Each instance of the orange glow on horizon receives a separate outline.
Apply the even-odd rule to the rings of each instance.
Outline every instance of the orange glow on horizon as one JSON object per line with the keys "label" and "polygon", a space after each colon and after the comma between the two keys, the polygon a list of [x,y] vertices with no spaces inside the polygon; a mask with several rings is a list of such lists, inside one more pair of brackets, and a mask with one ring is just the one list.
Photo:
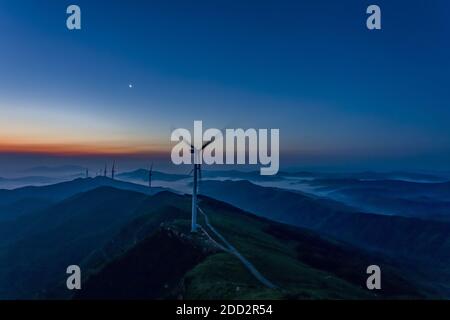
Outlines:
{"label": "orange glow on horizon", "polygon": [[100,143],[96,145],[79,143],[81,144],[43,143],[35,143],[17,142],[13,143],[0,140],[0,153],[15,153],[38,154],[43,154],[67,156],[84,156],[119,155],[124,155],[163,154],[169,152],[169,147],[161,144],[157,145],[155,144],[146,146],[138,145],[124,145]]}

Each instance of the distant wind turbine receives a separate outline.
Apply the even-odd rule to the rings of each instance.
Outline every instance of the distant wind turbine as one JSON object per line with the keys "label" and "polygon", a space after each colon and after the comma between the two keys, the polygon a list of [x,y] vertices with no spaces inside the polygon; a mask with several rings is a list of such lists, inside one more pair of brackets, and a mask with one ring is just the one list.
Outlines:
{"label": "distant wind turbine", "polygon": [[114,180],[116,170],[115,167],[115,162],[114,160],[111,172],[111,178]]}
{"label": "distant wind turbine", "polygon": [[149,188],[153,187],[152,186],[152,175],[153,163],[152,161],[150,168],[148,172],[148,178]]}

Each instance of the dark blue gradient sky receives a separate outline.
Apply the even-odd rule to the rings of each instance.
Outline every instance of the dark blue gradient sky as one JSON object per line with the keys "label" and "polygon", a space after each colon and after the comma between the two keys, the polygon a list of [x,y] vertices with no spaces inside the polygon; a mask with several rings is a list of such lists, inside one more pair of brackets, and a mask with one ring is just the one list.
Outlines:
{"label": "dark blue gradient sky", "polygon": [[[125,166],[138,165],[138,159],[164,154],[170,148],[169,137],[174,127],[192,127],[193,120],[203,120],[205,127],[279,128],[281,137],[281,166],[337,166],[352,169],[450,169],[450,92],[449,88],[450,54],[450,5],[446,1],[242,1],[101,1],[0,0],[0,151],[0,165],[14,167],[14,162],[28,165],[36,158],[53,163],[76,162],[92,163],[105,155],[82,157],[97,147],[105,153],[120,153]],[[82,31],[68,31],[65,26],[66,7],[71,3],[80,5],[82,12]],[[382,31],[368,31],[365,26],[367,5],[377,3],[382,9]],[[60,152],[66,148],[80,151],[75,159]],[[33,157],[22,153],[28,148]]]}

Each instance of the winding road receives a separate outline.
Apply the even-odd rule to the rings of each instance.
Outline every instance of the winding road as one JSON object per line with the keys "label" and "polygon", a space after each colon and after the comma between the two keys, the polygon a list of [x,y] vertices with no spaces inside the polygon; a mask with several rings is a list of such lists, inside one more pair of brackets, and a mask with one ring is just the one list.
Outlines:
{"label": "winding road", "polygon": [[234,246],[230,243],[210,224],[209,219],[205,212],[199,207],[197,207],[200,213],[204,216],[205,222],[207,226],[222,242],[226,247],[226,248],[219,244],[202,228],[202,229],[213,242],[221,249],[237,257],[256,279],[262,283],[262,284],[271,289],[279,288],[275,285],[265,277],[255,268],[253,264],[246,259]]}

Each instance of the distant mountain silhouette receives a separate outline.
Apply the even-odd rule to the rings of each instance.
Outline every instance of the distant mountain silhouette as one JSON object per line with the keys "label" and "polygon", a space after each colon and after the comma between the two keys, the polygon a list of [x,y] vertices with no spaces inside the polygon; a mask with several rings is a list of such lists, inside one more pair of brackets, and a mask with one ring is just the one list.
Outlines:
{"label": "distant mountain silhouette", "polygon": [[71,181],[63,182],[46,186],[35,187],[33,186],[20,188],[12,190],[0,190],[0,204],[7,204],[27,197],[40,198],[44,198],[53,201],[58,201],[71,196],[77,193],[88,191],[103,186],[111,186],[119,189],[130,190],[150,194],[166,190],[163,188],[150,188],[140,185],[113,179],[106,177],[100,176],[93,178],[79,178]]}
{"label": "distant mountain silhouette", "polygon": [[13,178],[6,178],[0,177],[0,189],[15,189],[28,186],[40,186],[58,183],[60,182],[69,181],[77,178],[84,177],[84,174],[76,174],[56,176],[28,176]]}
{"label": "distant mountain silhouette", "polygon": [[62,166],[40,166],[34,167],[24,170],[22,171],[26,173],[27,173],[50,174],[54,173],[52,174],[58,173],[56,174],[67,173],[76,173],[83,172],[85,171],[85,167],[74,165],[64,165]]}
{"label": "distant mountain silhouette", "polygon": [[282,180],[287,178],[330,179],[350,179],[373,180],[397,180],[429,182],[438,182],[449,181],[448,177],[431,174],[399,171],[383,172],[366,171],[362,172],[344,172],[340,173],[330,172],[293,171],[280,171],[274,176],[261,176],[260,171],[217,170],[204,170],[204,177],[212,177],[235,178],[256,181],[271,181]]}
{"label": "distant mountain silhouette", "polygon": [[276,175],[271,176],[267,176],[261,175],[259,171],[250,171],[228,170],[203,170],[202,173],[203,177],[208,178],[222,178],[241,179],[257,181],[275,181],[284,179],[284,173],[280,172]]}
{"label": "distant mountain silhouette", "polygon": [[402,217],[343,211],[342,206],[338,206],[332,201],[282,189],[257,186],[247,181],[204,181],[202,192],[211,197],[221,200],[258,215],[273,220],[322,232],[359,246],[379,250],[397,256],[413,259],[432,259],[450,262],[450,224]]}
{"label": "distant mountain silhouette", "polygon": [[[403,276],[401,270],[384,258],[317,235],[307,230],[290,227],[260,218],[219,201],[202,197],[200,204],[214,226],[267,277],[283,289],[267,289],[253,277],[234,256],[221,251],[204,234],[193,235],[189,232],[190,214],[190,197],[163,191],[153,196],[109,187],[102,187],[75,195],[47,209],[6,224],[0,223],[1,246],[0,251],[0,298],[68,298],[74,293],[65,289],[66,267],[71,264],[81,265],[83,272],[83,290],[75,297],[81,299],[104,298],[121,299],[144,298],[224,299],[245,298],[377,298],[365,289],[365,266],[375,260],[383,266],[384,296],[395,297],[420,297],[430,293],[414,283],[414,279]],[[202,217],[198,221],[206,228]]]}
{"label": "distant mountain silhouette", "polygon": [[[12,190],[0,190],[0,221],[17,217],[20,214],[25,214],[33,211],[35,206],[32,202],[47,203],[49,204],[57,202],[81,192],[89,191],[102,186],[108,186],[126,190],[130,190],[147,194],[153,194],[167,189],[158,187],[150,188],[140,185],[100,176],[93,178],[80,178],[70,181],[63,182],[51,185],[36,187],[32,186],[20,188]],[[31,208],[27,209],[28,205]],[[23,204],[17,205],[19,203]]]}
{"label": "distant mountain silhouette", "polygon": [[8,178],[0,177],[0,183],[13,182],[18,182],[37,183],[50,183],[54,182],[56,178],[51,177],[39,176],[24,176],[26,177]]}
{"label": "distant mountain silhouette", "polygon": [[[0,298],[69,298],[72,293],[65,288],[65,268],[72,263],[82,266],[84,289],[74,298],[184,298],[188,299],[319,298],[377,298],[365,289],[365,268],[371,264],[382,265],[384,291],[380,295],[387,297],[449,297],[450,291],[448,284],[450,255],[450,224],[417,219],[361,213],[339,202],[295,191],[258,186],[247,181],[203,181],[201,191],[212,198],[201,196],[200,205],[208,215],[211,222],[261,273],[284,290],[269,289],[259,283],[235,257],[221,250],[202,233],[193,236],[189,231],[191,204],[190,196],[103,177],[72,180],[71,181],[43,187],[30,187],[13,190],[0,190],[0,204],[5,207],[14,207],[19,212],[15,218],[0,222]],[[198,222],[208,229],[201,215]],[[190,254],[179,254],[183,250]]]}
{"label": "distant mountain silhouette", "polygon": [[[259,171],[220,170],[205,170],[201,171],[204,178],[231,179],[235,179],[255,181],[278,181],[293,178],[303,178],[319,180],[332,179],[377,180],[421,181],[432,182],[438,182],[447,181],[448,178],[430,174],[397,171],[387,172],[374,172],[370,171],[351,173],[312,172],[304,171],[294,172],[280,171],[277,175],[271,176],[262,176]],[[148,182],[148,169],[138,169],[133,171],[121,173],[117,177],[124,180]],[[153,171],[153,180],[168,181],[176,181],[188,178],[190,175],[166,173],[158,171]]]}
{"label": "distant mountain silhouette", "polygon": [[[275,181],[284,179],[283,174],[279,174],[275,176],[261,176],[260,171],[249,171],[227,170],[203,170],[201,175],[205,178],[229,178],[244,179],[258,181]],[[119,178],[126,180],[148,181],[148,169],[139,169],[129,172],[125,172],[118,175]],[[180,174],[166,173],[158,171],[153,171],[152,176],[152,180],[172,181],[176,181],[192,177],[190,175]]]}
{"label": "distant mountain silhouette", "polygon": [[147,196],[143,193],[106,187],[101,187],[87,192],[75,195],[42,211],[33,213],[8,223],[0,223],[0,237],[3,250],[0,250],[0,270],[4,270],[0,275],[0,297],[7,297],[13,295],[30,297],[30,293],[36,293],[47,286],[56,274],[62,275],[67,266],[74,263],[79,263],[93,251],[103,246],[128,221],[135,217],[134,212]]}
{"label": "distant mountain silhouette", "polygon": [[281,173],[282,176],[293,177],[300,177],[320,179],[344,179],[367,180],[401,180],[405,181],[428,182],[439,182],[448,181],[447,175],[440,176],[436,174],[420,173],[401,171],[379,172],[372,171],[354,172],[344,172],[340,173],[332,172],[318,172],[301,171],[297,172],[285,172]]}
{"label": "distant mountain silhouette", "polygon": [[317,179],[310,182],[310,184],[334,190],[337,188],[359,188],[376,189],[387,193],[394,192],[398,195],[407,196],[426,196],[435,197],[439,199],[450,199],[450,182],[420,183],[416,182],[393,180],[379,180],[367,181],[356,179]]}
{"label": "distant mountain silhouette", "polygon": [[373,181],[350,179],[318,179],[307,183],[329,193],[328,196],[343,201],[351,203],[363,209],[386,214],[391,214],[428,219],[450,221],[450,182],[422,183],[394,180],[379,180]]}
{"label": "distant mountain silhouette", "polygon": [[[147,182],[149,177],[149,171],[146,169],[139,169],[129,172],[125,172],[117,175],[118,178],[125,179],[137,180]],[[175,174],[166,173],[158,171],[153,170],[152,173],[152,179],[154,180],[171,181],[175,181],[191,177],[189,175]]]}

